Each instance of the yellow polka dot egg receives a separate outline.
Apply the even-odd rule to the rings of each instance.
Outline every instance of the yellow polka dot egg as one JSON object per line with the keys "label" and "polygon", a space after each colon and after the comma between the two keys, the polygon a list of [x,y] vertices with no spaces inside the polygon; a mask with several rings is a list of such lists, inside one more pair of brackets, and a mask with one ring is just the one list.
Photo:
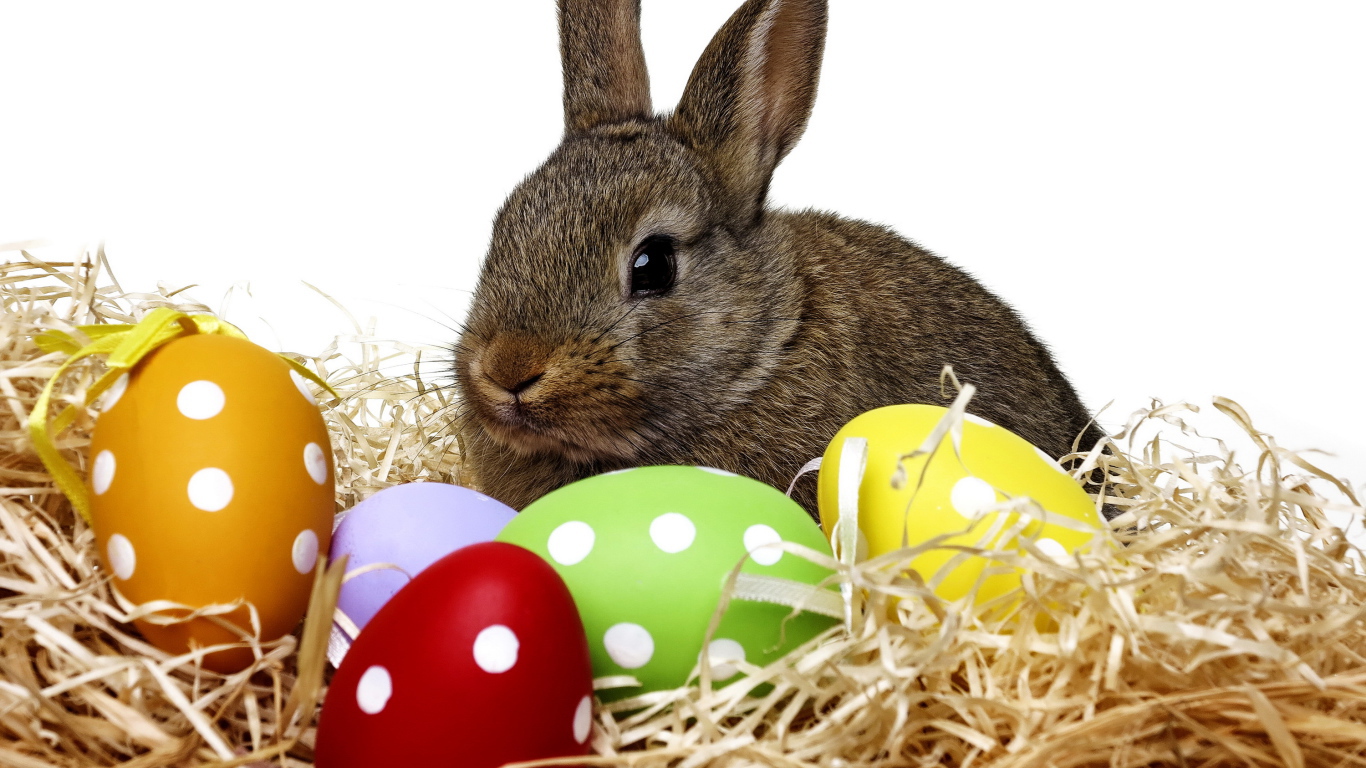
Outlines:
{"label": "yellow polka dot egg", "polygon": [[[307,383],[278,356],[245,340],[219,335],[193,335],[172,341],[149,355],[105,394],[90,446],[89,490],[96,543],[117,590],[135,604],[166,600],[193,608],[244,600],[258,611],[263,641],[274,640],[293,630],[304,614],[319,553],[328,550],[335,500],[332,455],[326,429]],[[151,643],[171,653],[241,640],[241,635],[204,618],[173,624],[138,621],[138,628]],[[239,648],[208,653],[203,665],[219,671],[237,671],[252,662],[251,649]],[[247,606],[220,617],[251,634],[252,622]]]}
{"label": "yellow polka dot egg", "polygon": [[[818,482],[818,500],[823,529],[830,537],[840,516],[840,468],[849,437],[867,440],[867,461],[857,493],[859,558],[871,558],[902,548],[919,546],[941,535],[943,544],[1019,553],[1026,539],[1044,556],[1064,560],[1093,540],[1103,523],[1090,496],[1055,460],[1019,436],[969,412],[962,423],[961,452],[956,454],[948,433],[933,452],[903,461],[904,473],[898,483],[892,482],[902,458],[920,448],[949,410],[938,406],[912,404],[890,406],[870,411],[849,422],[835,436],[824,455]],[[952,549],[930,548],[915,557],[910,564],[940,598],[953,601],[975,592],[979,605],[1019,586],[1019,571],[996,569],[983,579],[984,570],[1001,562]],[[1026,497],[1034,503],[1012,509],[993,508]]]}

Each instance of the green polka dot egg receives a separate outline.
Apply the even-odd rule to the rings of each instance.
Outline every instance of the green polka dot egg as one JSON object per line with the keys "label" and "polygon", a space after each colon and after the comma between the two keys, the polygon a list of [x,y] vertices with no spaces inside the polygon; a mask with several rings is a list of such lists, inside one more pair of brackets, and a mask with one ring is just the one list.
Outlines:
{"label": "green polka dot egg", "polygon": [[[789,541],[828,555],[831,548],[805,510],[775,489],[752,479],[719,470],[681,466],[656,466],[624,470],[582,480],[557,490],[531,504],[505,527],[496,539],[528,548],[546,558],[568,585],[585,624],[595,677],[631,675],[642,685],[602,691],[603,698],[611,700],[684,685],[700,658],[706,633],[720,599],[724,581],[748,551],[753,553],[741,571],[815,585],[831,575],[831,571],[771,544]],[[784,624],[792,609],[771,603],[732,600],[707,650],[714,682],[724,682],[740,674],[737,661],[763,666],[833,625],[833,618],[804,612]]]}
{"label": "green polka dot egg", "polygon": [[[943,543],[1013,551],[1021,551],[1020,539],[1030,539],[1043,554],[1063,561],[1092,540],[1102,523],[1092,499],[1055,460],[1019,436],[980,417],[966,413],[962,426],[961,453],[956,456],[947,434],[935,452],[904,461],[905,480],[898,489],[891,483],[901,457],[918,450],[949,410],[938,406],[912,404],[881,407],[853,419],[838,432],[824,455],[818,483],[818,498],[823,530],[832,532],[839,517],[839,468],[848,437],[867,439],[867,462],[858,491],[859,556],[870,558],[901,548],[904,537],[911,548],[943,534],[952,534]],[[962,556],[954,549],[930,549],[910,562],[939,597],[953,601],[968,595],[981,579],[975,600],[980,604],[1018,587],[1019,571],[998,573],[981,578],[985,568],[999,564],[979,555]],[[1047,512],[1045,521],[1014,511],[987,512],[994,504],[1026,496]]]}

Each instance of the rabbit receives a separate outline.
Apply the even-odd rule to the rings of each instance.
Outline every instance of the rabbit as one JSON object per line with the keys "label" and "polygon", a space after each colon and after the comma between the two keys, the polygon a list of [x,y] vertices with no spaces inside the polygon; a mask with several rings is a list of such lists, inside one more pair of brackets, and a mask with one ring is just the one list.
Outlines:
{"label": "rabbit", "polygon": [[[1093,446],[1102,435],[1050,354],[1015,311],[964,272],[885,227],[816,210],[793,212],[765,207],[770,176],[804,131],[817,90],[827,19],[825,0],[747,0],[706,47],[673,114],[653,114],[639,27],[640,0],[558,0],[565,130],[562,142],[542,165],[515,188],[501,207],[454,358],[464,465],[480,490],[519,510],[559,486],[606,471],[653,464],[701,465],[745,475],[784,489],[807,460],[821,455],[841,425],[863,412],[893,403],[948,404],[940,376],[946,364],[978,389],[968,411],[1014,431],[1054,457]],[[808,477],[797,484],[793,498],[815,515],[815,482]]]}

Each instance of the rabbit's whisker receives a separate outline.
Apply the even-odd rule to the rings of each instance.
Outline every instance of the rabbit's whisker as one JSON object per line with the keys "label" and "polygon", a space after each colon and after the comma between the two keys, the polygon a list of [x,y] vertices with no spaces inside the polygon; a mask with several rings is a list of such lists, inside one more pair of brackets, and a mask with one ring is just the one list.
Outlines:
{"label": "rabbit's whisker", "polygon": [[613,323],[599,333],[595,338],[591,340],[590,344],[597,345],[601,340],[605,336],[617,327],[623,321],[645,303],[642,301],[637,301]]}
{"label": "rabbit's whisker", "polygon": [[609,352],[626,343],[639,337],[682,320],[690,319],[710,314],[720,314],[732,312],[729,310],[703,310],[697,312],[680,315],[670,318],[642,330],[604,349],[603,352]]}

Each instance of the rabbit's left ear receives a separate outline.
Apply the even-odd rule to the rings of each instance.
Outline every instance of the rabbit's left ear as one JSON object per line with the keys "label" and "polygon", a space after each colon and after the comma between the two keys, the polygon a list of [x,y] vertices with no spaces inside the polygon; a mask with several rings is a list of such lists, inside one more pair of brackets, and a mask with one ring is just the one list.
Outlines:
{"label": "rabbit's left ear", "polygon": [[727,22],[710,43],[692,73],[670,125],[676,135],[707,158],[718,177],[733,221],[751,225],[760,213],[774,169],[804,132],[815,99],[827,24],[827,0],[748,0]]}
{"label": "rabbit's left ear", "polygon": [[599,124],[651,117],[651,101],[648,75],[640,37],[640,0],[558,0],[558,13],[564,89],[563,96],[566,132],[571,133],[585,131]]}

